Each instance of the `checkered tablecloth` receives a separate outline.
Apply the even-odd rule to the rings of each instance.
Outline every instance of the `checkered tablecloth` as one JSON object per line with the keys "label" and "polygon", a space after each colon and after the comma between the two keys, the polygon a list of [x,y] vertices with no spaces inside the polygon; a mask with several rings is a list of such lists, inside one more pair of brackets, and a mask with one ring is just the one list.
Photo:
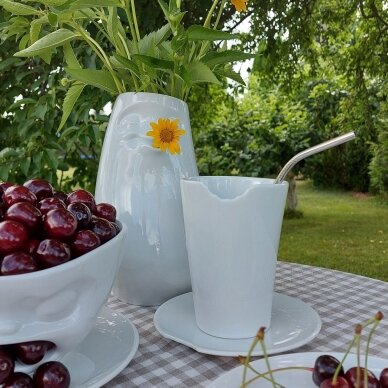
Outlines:
{"label": "checkered tablecloth", "polygon": [[[344,351],[346,346],[352,338],[354,325],[369,318],[380,309],[385,314],[385,318],[374,336],[371,354],[388,359],[388,283],[351,274],[309,266],[279,262],[276,277],[276,291],[302,300],[313,307],[321,317],[322,327],[320,334],[309,344],[294,350],[294,352],[321,351]],[[104,387],[204,387],[222,373],[239,365],[237,358],[212,356],[199,353],[185,346],[164,338],[157,332],[153,324],[153,317],[156,307],[139,307],[126,304],[117,299],[113,298],[109,300],[108,306],[129,318],[137,327],[140,337],[140,343],[136,356],[124,370]]]}

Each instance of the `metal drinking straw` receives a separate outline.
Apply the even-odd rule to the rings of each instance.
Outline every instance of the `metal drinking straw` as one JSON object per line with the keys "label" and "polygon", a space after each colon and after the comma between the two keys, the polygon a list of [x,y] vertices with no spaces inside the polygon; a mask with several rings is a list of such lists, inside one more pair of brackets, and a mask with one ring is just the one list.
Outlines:
{"label": "metal drinking straw", "polygon": [[319,144],[305,150],[299,153],[289,160],[282,169],[277,177],[274,182],[276,184],[280,183],[284,180],[286,176],[295,165],[300,161],[310,156],[339,145],[349,141],[357,137],[353,131],[348,133]]}

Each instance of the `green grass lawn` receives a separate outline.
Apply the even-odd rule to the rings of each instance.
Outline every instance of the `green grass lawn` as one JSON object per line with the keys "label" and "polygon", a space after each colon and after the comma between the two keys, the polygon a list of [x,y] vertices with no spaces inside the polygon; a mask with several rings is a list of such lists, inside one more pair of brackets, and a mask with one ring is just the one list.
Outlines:
{"label": "green grass lawn", "polygon": [[284,219],[279,254],[279,260],[330,268],[388,281],[388,200],[381,197],[374,197],[369,195],[335,191],[326,191],[315,189],[310,182],[298,182],[297,190],[299,204],[297,208],[303,212],[303,219]]}

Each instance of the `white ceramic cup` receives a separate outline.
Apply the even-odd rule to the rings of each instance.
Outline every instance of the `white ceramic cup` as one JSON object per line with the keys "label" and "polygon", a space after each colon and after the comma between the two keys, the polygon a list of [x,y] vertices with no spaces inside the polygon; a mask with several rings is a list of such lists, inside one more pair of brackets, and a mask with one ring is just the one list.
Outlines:
{"label": "white ceramic cup", "polygon": [[260,326],[270,327],[274,282],[278,249],[285,203],[287,195],[288,183],[274,184],[274,180],[262,178],[228,177],[217,176],[211,177],[203,176],[181,180],[182,198],[186,238],[193,294],[196,321],[199,328],[208,334],[224,338],[246,338],[253,337]]}
{"label": "white ceramic cup", "polygon": [[[0,276],[0,345],[15,344],[28,341],[45,340],[53,342],[56,346],[55,350],[49,352],[42,362],[53,360],[60,360],[64,355],[73,350],[80,344],[93,328],[98,314],[108,297],[121,262],[123,243],[127,230],[126,226],[122,224],[122,229],[118,235],[96,249],[64,264],[40,271],[25,274],[5,276]],[[36,369],[37,365],[20,365],[16,366],[17,371],[29,372]]]}

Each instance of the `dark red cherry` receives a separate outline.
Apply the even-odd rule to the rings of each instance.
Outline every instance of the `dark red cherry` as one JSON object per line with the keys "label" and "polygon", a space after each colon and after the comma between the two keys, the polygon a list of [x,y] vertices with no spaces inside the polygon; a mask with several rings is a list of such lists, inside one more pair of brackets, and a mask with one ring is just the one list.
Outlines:
{"label": "dark red cherry", "polygon": [[101,244],[103,244],[109,240],[116,236],[116,230],[114,226],[108,221],[104,219],[100,218],[94,218],[92,221],[92,225],[91,230],[100,238],[101,242]]}
{"label": "dark red cherry", "polygon": [[31,342],[26,342],[13,345],[13,349],[14,353],[18,359],[23,363],[28,365],[32,365],[37,363],[41,361],[44,357],[47,351],[52,347],[53,343],[48,341],[29,341]]}
{"label": "dark red cherry", "polygon": [[39,366],[37,370],[35,371],[33,379],[35,388],[68,388],[70,385],[70,374],[66,366],[59,362],[55,361],[51,361],[43,364]]}
{"label": "dark red cherry", "polygon": [[101,203],[96,206],[96,209],[94,213],[97,217],[99,217],[105,219],[112,222],[115,222],[116,218],[116,211],[115,207],[107,203]]}
{"label": "dark red cherry", "polygon": [[35,206],[30,203],[26,202],[20,202],[16,203],[9,207],[5,215],[5,219],[10,220],[16,221],[21,223],[28,228],[28,230],[32,231],[41,227],[42,218],[41,213]]}
{"label": "dark red cherry", "polygon": [[[321,355],[316,359],[312,376],[314,382],[318,387],[325,380],[333,377],[338,365],[341,362],[334,357],[330,355]],[[342,367],[339,376],[344,376],[344,371]]]}
{"label": "dark red cherry", "polygon": [[5,382],[3,388],[34,388],[32,378],[27,374],[20,372],[14,372]]}
{"label": "dark red cherry", "polygon": [[[364,382],[364,377],[365,369],[361,367],[360,368],[360,383],[358,388],[380,388],[380,384],[377,378],[371,371],[367,370],[368,381],[368,385],[369,386],[365,387]],[[356,387],[357,377],[357,367],[352,367],[345,373],[345,377],[348,382],[349,382],[351,388],[355,388]]]}
{"label": "dark red cherry", "polygon": [[14,183],[9,182],[5,182],[3,181],[1,182],[0,183],[0,201],[1,203],[3,199],[3,195],[5,191],[8,187],[10,187],[14,185]]}
{"label": "dark red cherry", "polygon": [[89,192],[85,190],[81,189],[78,189],[68,194],[67,199],[67,203],[69,204],[75,202],[81,202],[87,205],[92,213],[93,215],[95,210],[96,206],[95,200],[93,195]]}
{"label": "dark red cherry", "polygon": [[64,202],[65,205],[67,202],[67,194],[62,191],[55,191],[53,196],[56,198],[57,198]]}
{"label": "dark red cherry", "polygon": [[24,246],[28,239],[28,233],[26,227],[20,223],[15,221],[9,220],[4,221],[0,222],[0,253],[7,254],[16,251],[22,250]]}
{"label": "dark red cherry", "polygon": [[116,231],[116,235],[120,233],[121,230],[119,226],[116,222],[111,222],[111,223],[115,229]]}
{"label": "dark red cherry", "polygon": [[23,184],[24,187],[26,187],[32,192],[36,195],[38,201],[39,201],[45,198],[52,197],[53,195],[53,188],[49,182],[43,179],[31,179]]}
{"label": "dark red cherry", "polygon": [[52,198],[46,198],[42,200],[38,203],[38,209],[41,211],[42,215],[48,214],[47,213],[51,210],[52,210],[60,208],[66,208],[66,206],[64,202],[58,198],[54,197],[50,197]]}
{"label": "dark red cherry", "polygon": [[319,386],[321,388],[351,388],[351,387],[348,381],[343,377],[339,376],[336,381],[336,383],[333,383],[332,378],[329,378],[323,381]]}
{"label": "dark red cherry", "polygon": [[4,220],[5,214],[7,209],[5,203],[1,202],[1,195],[0,197],[0,222]]}
{"label": "dark red cherry", "polygon": [[84,228],[86,228],[90,223],[92,219],[92,215],[90,210],[88,206],[85,204],[81,202],[73,202],[67,206],[67,210],[71,212],[74,215],[77,220],[79,229]]}
{"label": "dark red cherry", "polygon": [[34,193],[33,193],[27,188],[23,186],[18,185],[14,185],[9,187],[4,191],[3,197],[5,204],[9,207],[16,203],[21,202],[28,202],[35,206],[37,205],[37,199]]}
{"label": "dark red cherry", "polygon": [[41,241],[37,249],[35,256],[39,266],[43,268],[47,268],[59,265],[65,263],[71,259],[71,253],[70,249],[68,245],[60,241],[52,239],[46,239]]}
{"label": "dark red cherry", "polygon": [[40,241],[36,239],[31,239],[29,240],[28,240],[24,247],[24,252],[30,255],[34,256],[39,245]]}
{"label": "dark red cherry", "polygon": [[26,273],[38,271],[38,267],[36,262],[32,256],[26,253],[22,252],[14,252],[4,257],[1,264],[0,271],[1,275],[16,275]]}
{"label": "dark red cherry", "polygon": [[380,376],[379,380],[380,382],[381,388],[388,388],[388,368],[384,368],[380,374]]}
{"label": "dark red cherry", "polygon": [[3,349],[0,349],[0,385],[4,383],[14,371],[15,363],[12,357],[8,352]]}
{"label": "dark red cherry", "polygon": [[77,228],[77,221],[73,214],[66,209],[59,208],[50,211],[45,215],[44,220],[44,229],[48,237],[55,239],[62,240],[67,240],[72,237],[75,232]]}
{"label": "dark red cherry", "polygon": [[76,233],[74,239],[71,244],[71,249],[75,258],[82,255],[93,250],[101,245],[100,239],[93,231],[89,230],[81,230]]}

